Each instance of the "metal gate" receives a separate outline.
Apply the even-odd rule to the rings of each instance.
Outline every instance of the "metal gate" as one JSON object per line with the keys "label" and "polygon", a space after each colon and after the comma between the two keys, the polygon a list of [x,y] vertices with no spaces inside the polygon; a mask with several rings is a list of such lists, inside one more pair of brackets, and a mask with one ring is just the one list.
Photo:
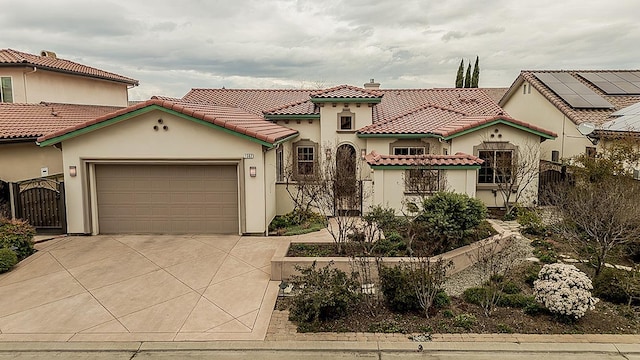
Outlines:
{"label": "metal gate", "polygon": [[15,217],[28,221],[40,233],[66,233],[66,216],[64,196],[64,183],[52,179],[42,178],[13,183],[13,196],[15,213]]}

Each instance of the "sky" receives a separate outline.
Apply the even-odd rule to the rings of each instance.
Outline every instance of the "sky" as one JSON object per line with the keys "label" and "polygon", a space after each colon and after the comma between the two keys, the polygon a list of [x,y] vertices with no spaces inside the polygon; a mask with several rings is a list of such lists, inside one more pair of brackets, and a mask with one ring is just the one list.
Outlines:
{"label": "sky", "polygon": [[42,50],[55,51],[59,57],[138,79],[141,85],[130,90],[130,100],[142,100],[154,95],[181,97],[192,88],[318,88],[346,84],[361,86],[372,78],[384,88],[418,88],[453,87],[460,60],[474,62],[477,55],[480,63],[480,87],[509,87],[521,70],[550,69],[640,69],[640,0],[385,0],[118,0],[0,0],[0,22],[3,26],[0,47],[38,54]]}

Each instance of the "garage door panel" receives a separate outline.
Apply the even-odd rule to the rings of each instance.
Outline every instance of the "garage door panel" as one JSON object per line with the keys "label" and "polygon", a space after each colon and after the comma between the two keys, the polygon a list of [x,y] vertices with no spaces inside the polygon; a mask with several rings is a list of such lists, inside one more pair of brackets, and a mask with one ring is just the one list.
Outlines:
{"label": "garage door panel", "polygon": [[170,165],[96,164],[96,185],[98,208],[98,220],[101,233],[238,233],[238,200],[237,171],[235,165]]}

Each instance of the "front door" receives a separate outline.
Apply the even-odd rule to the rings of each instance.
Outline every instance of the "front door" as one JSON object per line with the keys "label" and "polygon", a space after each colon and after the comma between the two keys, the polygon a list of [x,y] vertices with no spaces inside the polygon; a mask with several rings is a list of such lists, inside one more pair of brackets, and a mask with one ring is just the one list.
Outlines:
{"label": "front door", "polygon": [[345,144],[338,147],[336,154],[336,169],[335,196],[335,211],[336,215],[360,215],[361,211],[361,185],[358,180],[357,173],[356,151],[353,146]]}

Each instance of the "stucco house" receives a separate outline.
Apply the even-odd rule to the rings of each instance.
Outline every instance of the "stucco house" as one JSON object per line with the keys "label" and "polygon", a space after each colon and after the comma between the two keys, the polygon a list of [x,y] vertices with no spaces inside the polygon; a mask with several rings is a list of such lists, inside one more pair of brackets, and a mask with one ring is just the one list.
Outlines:
{"label": "stucco house", "polygon": [[[41,137],[37,140],[42,147],[62,145],[69,233],[265,233],[273,216],[291,211],[293,204],[286,190],[289,168],[295,176],[306,176],[320,170],[319,162],[336,161],[330,149],[342,149],[353,165],[340,170],[359,179],[371,193],[366,204],[359,204],[362,210],[372,203],[401,208],[403,198],[413,195],[411,178],[432,177],[438,180],[432,190],[445,189],[479,197],[489,206],[502,206],[495,192],[497,177],[490,164],[498,158],[505,162],[517,159],[524,143],[536,144],[555,137],[555,133],[510,117],[481,89],[379,89],[379,85],[372,82],[362,87],[343,85],[323,90],[193,89],[181,99],[159,97]],[[538,184],[529,184],[535,191]]]}
{"label": "stucco house", "polygon": [[128,105],[128,88],[138,85],[138,81],[127,77],[59,58],[52,52],[43,50],[40,56],[10,49],[0,49],[0,181],[15,182],[50,175],[61,174],[62,164],[62,156],[59,149],[38,147],[35,143],[36,137],[90,120]]}
{"label": "stucco house", "polygon": [[500,101],[499,105],[508,113],[518,119],[552,131],[558,134],[558,139],[546,141],[542,144],[542,160],[552,161],[558,163],[577,155],[596,152],[596,142],[591,139],[578,130],[578,125],[587,123],[592,125],[585,128],[596,128],[615,118],[613,114],[629,106],[640,102],[640,71],[636,70],[523,70]]}
{"label": "stucco house", "polygon": [[38,55],[31,54],[11,49],[0,49],[0,102],[9,103],[35,103],[46,102],[93,105],[118,106],[124,107],[128,105],[128,89],[139,84],[137,80],[60,58],[53,52],[44,50]]}

